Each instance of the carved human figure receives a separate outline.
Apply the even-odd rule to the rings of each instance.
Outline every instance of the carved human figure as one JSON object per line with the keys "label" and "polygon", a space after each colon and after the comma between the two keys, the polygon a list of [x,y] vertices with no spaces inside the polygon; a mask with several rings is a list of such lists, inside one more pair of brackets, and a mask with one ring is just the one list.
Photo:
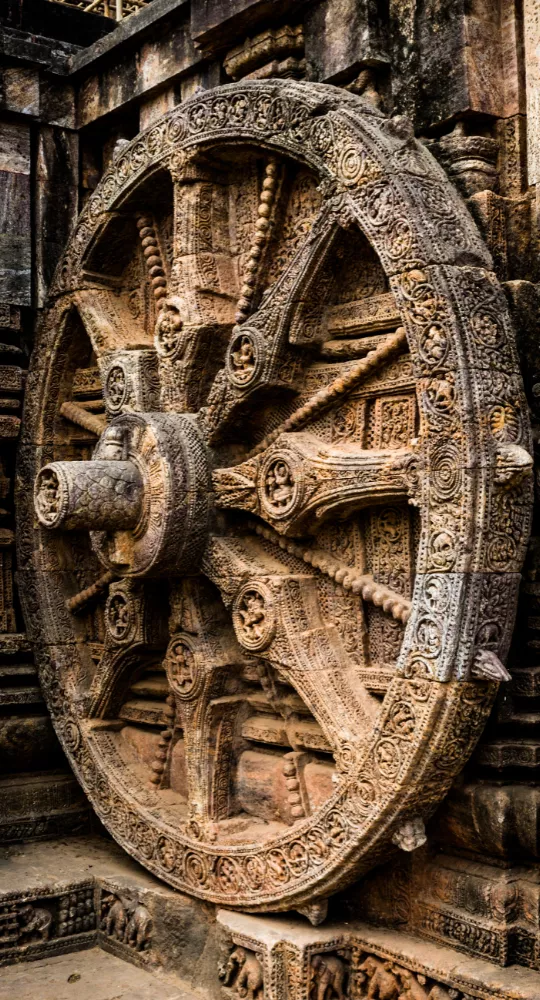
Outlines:
{"label": "carved human figure", "polygon": [[150,947],[152,930],[153,924],[151,916],[147,908],[139,902],[137,902],[129,908],[130,912],[124,938],[126,943],[131,947],[138,951],[144,950]]}
{"label": "carved human figure", "polygon": [[347,968],[345,962],[335,955],[327,954],[320,954],[312,956],[311,963],[311,970],[312,990],[311,995],[314,1000],[345,1000],[345,981],[347,973]]}
{"label": "carved human figure", "polygon": [[239,614],[242,620],[244,630],[248,633],[249,638],[257,640],[262,638],[265,618],[265,604],[264,597],[254,590],[245,592],[239,607]]}
{"label": "carved human figure", "polygon": [[109,627],[115,638],[120,639],[124,637],[129,628],[130,622],[130,618],[129,605],[125,597],[121,594],[117,594],[111,600],[109,605],[108,614]]}
{"label": "carved human figure", "polygon": [[231,361],[236,381],[241,382],[248,382],[251,378],[255,364],[255,355],[253,343],[249,336],[245,335],[233,343],[231,353]]}
{"label": "carved human figure", "polygon": [[445,356],[447,348],[447,339],[441,327],[436,324],[431,324],[428,329],[423,345],[424,352],[428,357],[441,362]]}
{"label": "carved human figure", "polygon": [[280,459],[271,465],[266,478],[266,491],[267,497],[271,505],[279,509],[285,508],[290,502],[292,498],[294,490],[294,481],[292,473],[287,463]]}
{"label": "carved human figure", "polygon": [[25,904],[19,911],[19,916],[21,923],[19,932],[21,936],[32,935],[38,935],[43,943],[49,939],[52,920],[52,915],[49,910],[41,907],[35,907],[31,904]]}
{"label": "carved human figure", "polygon": [[171,663],[171,676],[176,686],[180,689],[183,694],[187,694],[193,687],[195,682],[195,666],[193,654],[186,644],[182,642],[177,642],[173,647],[169,655]]}
{"label": "carved human figure", "polygon": [[257,956],[239,946],[234,948],[229,957],[224,971],[223,978],[224,985],[229,986],[241,997],[245,997],[249,1000],[262,1000],[264,993],[264,981],[262,965]]}
{"label": "carved human figure", "polygon": [[124,399],[126,391],[126,378],[124,370],[120,365],[115,365],[109,370],[106,381],[106,391],[112,406],[116,407],[120,406]]}
{"label": "carved human figure", "polygon": [[384,962],[372,956],[368,956],[363,963],[359,966],[360,971],[365,973],[369,981],[367,996],[367,1000],[400,1000],[401,989],[398,980],[392,971],[392,967],[390,962]]}
{"label": "carved human figure", "polygon": [[182,304],[181,300],[176,297],[171,297],[165,301],[156,321],[155,334],[155,341],[158,351],[165,357],[172,355],[176,350],[179,343],[179,339],[183,326],[183,322],[181,314]]}
{"label": "carved human figure", "polygon": [[58,512],[61,500],[61,494],[59,481],[56,473],[50,470],[46,470],[40,477],[36,494],[36,503],[42,515],[45,520],[54,519]]}

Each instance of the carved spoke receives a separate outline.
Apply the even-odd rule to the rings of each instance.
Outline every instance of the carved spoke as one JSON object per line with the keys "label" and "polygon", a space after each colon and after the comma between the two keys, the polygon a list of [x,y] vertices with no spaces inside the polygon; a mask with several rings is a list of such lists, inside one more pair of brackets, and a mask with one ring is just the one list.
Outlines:
{"label": "carved spoke", "polygon": [[331,516],[346,516],[370,504],[389,504],[407,498],[408,490],[405,470],[412,457],[411,449],[361,450],[353,446],[328,446],[309,433],[282,434],[263,456],[230,469],[217,470],[212,477],[218,506],[243,509],[261,516],[279,532],[294,535],[310,533],[325,519]]}
{"label": "carved spoke", "polygon": [[[292,685],[310,707],[332,750],[338,752],[345,743],[361,746],[378,712],[377,702],[369,696],[355,675],[336,630],[324,622],[319,612],[316,586],[313,576],[306,571],[292,574],[275,558],[272,565],[247,543],[231,543],[227,539],[213,537],[204,556],[204,572],[219,589],[226,604],[231,606],[233,623],[238,641],[245,651],[256,654],[271,664],[281,677]],[[359,735],[353,735],[360,718],[362,722]]]}
{"label": "carved spoke", "polygon": [[276,282],[266,291],[258,308],[240,325],[234,328],[227,351],[225,370],[219,373],[210,391],[202,416],[207,435],[211,443],[218,442],[231,421],[246,410],[262,391],[272,387],[276,392],[289,393],[294,389],[294,381],[301,369],[301,360],[298,354],[291,351],[290,343],[313,350],[324,335],[323,329],[315,331],[302,322],[306,298],[312,294],[312,287],[337,238],[339,229],[332,211],[323,207],[289,263]]}

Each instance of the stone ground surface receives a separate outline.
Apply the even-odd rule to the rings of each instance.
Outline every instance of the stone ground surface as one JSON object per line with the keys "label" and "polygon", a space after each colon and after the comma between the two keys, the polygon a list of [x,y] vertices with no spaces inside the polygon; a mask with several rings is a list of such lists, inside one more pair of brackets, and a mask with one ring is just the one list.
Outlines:
{"label": "stone ground surface", "polygon": [[158,977],[97,948],[89,950],[11,966],[2,969],[0,975],[0,1000],[191,1000],[192,994],[179,988],[167,978]]}

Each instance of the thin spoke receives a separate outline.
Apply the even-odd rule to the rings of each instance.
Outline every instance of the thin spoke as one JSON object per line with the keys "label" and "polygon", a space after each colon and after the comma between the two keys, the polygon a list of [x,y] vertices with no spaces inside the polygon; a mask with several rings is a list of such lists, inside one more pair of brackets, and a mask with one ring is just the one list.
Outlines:
{"label": "thin spoke", "polygon": [[261,537],[312,566],[323,574],[331,578],[345,590],[360,595],[363,599],[381,607],[384,612],[405,624],[409,619],[411,611],[411,600],[379,583],[369,574],[360,573],[354,568],[336,559],[323,549],[304,547],[285,538],[274,531],[256,522],[248,522],[248,528]]}
{"label": "thin spoke", "polygon": [[72,614],[76,614],[83,610],[86,605],[99,596],[106,590],[111,582],[118,578],[116,574],[111,571],[107,571],[92,584],[75,595],[66,601],[66,607]]}
{"label": "thin spoke", "polygon": [[62,404],[60,410],[61,414],[69,421],[99,436],[103,433],[107,425],[106,417],[90,413],[81,406],[71,401],[67,401]]}
{"label": "thin spoke", "polygon": [[161,309],[163,302],[167,295],[167,284],[153,217],[147,213],[137,216],[137,226],[141,240],[144,254],[156,302],[157,311]]}
{"label": "thin spoke", "polygon": [[244,323],[251,311],[252,303],[257,287],[263,253],[271,234],[275,212],[275,197],[278,178],[277,160],[273,158],[267,163],[258,209],[258,219],[255,230],[243,277],[243,281],[235,319],[238,324]]}
{"label": "thin spoke", "polygon": [[338,377],[333,382],[316,393],[309,400],[259,443],[246,458],[252,458],[264,451],[283,433],[300,429],[320,415],[324,411],[337,404],[362,381],[385,363],[407,344],[405,329],[401,327],[385,338],[384,342],[361,359],[347,375]]}

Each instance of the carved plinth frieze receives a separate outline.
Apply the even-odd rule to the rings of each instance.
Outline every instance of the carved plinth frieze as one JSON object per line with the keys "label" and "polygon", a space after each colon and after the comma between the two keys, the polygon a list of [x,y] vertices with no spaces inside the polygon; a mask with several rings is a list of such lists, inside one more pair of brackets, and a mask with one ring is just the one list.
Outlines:
{"label": "carved plinth frieze", "polygon": [[[26,623],[34,641],[45,698],[76,774],[105,826],[136,859],[174,887],[226,907],[255,911],[298,910],[315,925],[325,919],[329,896],[394,853],[416,851],[426,840],[426,823],[474,748],[506,672],[504,668],[531,516],[531,437],[510,316],[487,249],[463,203],[406,118],[387,119],[372,103],[332,86],[251,79],[195,95],[120,149],[84,207],[54,280],[29,375],[19,463],[19,572]],[[347,938],[314,949],[302,970],[302,1000],[342,1000],[346,996],[399,996],[451,1000],[467,992]],[[255,1000],[274,996],[264,948],[240,938],[223,961],[222,990]],[[151,934],[140,903],[115,891],[103,903],[100,934],[143,955]],[[255,41],[227,62],[235,76],[247,68]],[[111,273],[110,244],[118,255]]]}
{"label": "carved plinth frieze", "polygon": [[256,917],[219,910],[217,923],[223,930],[222,949],[217,970],[224,1000],[246,997],[255,1000],[277,1000],[285,995],[292,1000],[505,1000],[512,995],[524,1000],[535,1000],[538,995],[538,975],[515,966],[507,969],[498,968],[486,960],[461,956],[458,963],[453,948],[441,946],[433,950],[420,938],[401,932],[381,929],[354,921],[337,923],[314,929],[296,919],[281,920],[270,917]]}

